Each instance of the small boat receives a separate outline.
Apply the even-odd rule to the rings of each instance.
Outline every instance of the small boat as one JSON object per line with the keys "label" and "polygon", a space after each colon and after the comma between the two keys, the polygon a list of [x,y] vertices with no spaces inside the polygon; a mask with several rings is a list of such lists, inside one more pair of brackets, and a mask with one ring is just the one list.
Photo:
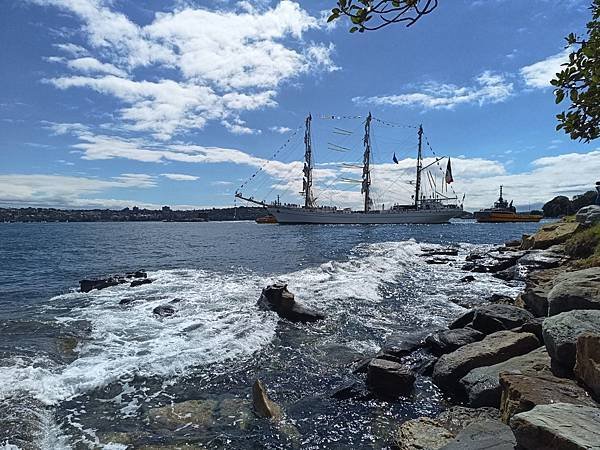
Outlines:
{"label": "small boat", "polygon": [[256,223],[261,224],[274,224],[278,223],[276,218],[272,215],[267,215],[265,216],[259,217],[255,219]]}
{"label": "small boat", "polygon": [[513,201],[509,202],[503,198],[503,186],[500,186],[500,195],[492,208],[483,209],[474,213],[477,222],[492,223],[515,222],[539,222],[543,217],[543,215],[529,212],[518,213],[513,205]]}

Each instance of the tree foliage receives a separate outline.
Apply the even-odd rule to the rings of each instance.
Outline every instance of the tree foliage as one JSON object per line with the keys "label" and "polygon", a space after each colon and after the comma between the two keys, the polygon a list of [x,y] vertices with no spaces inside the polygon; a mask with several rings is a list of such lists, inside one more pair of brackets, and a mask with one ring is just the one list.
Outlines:
{"label": "tree foliage", "polygon": [[337,0],[337,7],[333,8],[328,19],[329,22],[337,19],[342,16],[347,16],[353,24],[349,31],[353,33],[357,31],[362,32],[376,30],[394,23],[404,23],[409,26],[415,23],[418,19],[434,10],[438,5],[438,0]]}
{"label": "tree foliage", "polygon": [[558,123],[556,130],[562,129],[574,139],[587,142],[600,137],[600,0],[594,0],[591,7],[592,13],[592,19],[587,25],[587,39],[578,38],[573,32],[566,39],[568,47],[574,47],[574,51],[569,55],[569,61],[564,64],[565,68],[550,82],[556,88],[554,92],[557,104],[568,98],[571,103],[567,110],[557,115]]}

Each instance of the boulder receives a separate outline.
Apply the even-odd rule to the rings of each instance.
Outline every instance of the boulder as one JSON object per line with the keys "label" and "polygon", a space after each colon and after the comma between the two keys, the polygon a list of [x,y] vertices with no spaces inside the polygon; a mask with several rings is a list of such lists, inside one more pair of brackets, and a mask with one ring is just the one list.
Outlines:
{"label": "boulder", "polygon": [[175,314],[175,310],[172,306],[168,305],[162,305],[155,307],[153,310],[153,314],[154,314],[161,317],[166,317],[171,316]]}
{"label": "boulder", "polygon": [[143,278],[141,279],[137,279],[133,280],[130,284],[130,287],[135,287],[147,284],[149,284],[153,282],[153,280],[147,278]]}
{"label": "boulder", "polygon": [[600,310],[575,310],[564,312],[554,316],[546,318],[543,323],[543,333],[545,345],[553,361],[567,370],[573,369],[576,357],[576,344],[578,336],[586,332],[600,333]]}
{"label": "boulder", "polygon": [[433,351],[434,353],[439,355],[451,352],[465,345],[482,340],[486,336],[482,333],[469,327],[462,328],[440,331],[430,335],[426,338],[426,342]]}
{"label": "boulder", "polygon": [[462,392],[459,380],[472,370],[478,367],[493,365],[507,360],[513,357],[527,353],[539,346],[539,340],[531,333],[516,333],[509,331],[499,331],[489,335],[481,341],[465,345],[452,353],[441,356],[434,366],[433,377],[434,382],[443,390],[456,394]]}
{"label": "boulder", "polygon": [[555,222],[557,223],[545,224],[533,235],[533,249],[546,249],[554,245],[559,244],[564,242],[580,229],[581,225],[576,222]]}
{"label": "boulder", "polygon": [[501,418],[507,424],[515,414],[532,409],[536,406],[560,402],[584,405],[595,405],[584,389],[571,380],[563,378],[557,378],[550,374],[531,375],[508,373],[501,373],[499,378],[502,391],[500,406]]}
{"label": "boulder", "polygon": [[475,281],[476,279],[475,277],[471,275],[468,275],[461,278],[460,281],[464,283],[469,283]]}
{"label": "boulder", "polygon": [[576,363],[574,371],[576,377],[588,390],[597,400],[600,400],[600,334],[584,333],[578,337],[576,347]]}
{"label": "boulder", "polygon": [[475,310],[471,309],[460,316],[448,325],[449,329],[454,329],[463,328],[472,324],[473,319],[475,315]]}
{"label": "boulder", "polygon": [[339,400],[350,400],[348,399],[366,400],[371,397],[370,392],[365,390],[363,383],[351,382],[337,388],[329,397]]}
{"label": "boulder", "polygon": [[497,420],[485,420],[472,423],[465,428],[451,441],[439,450],[513,450],[516,444],[516,440],[509,426]]}
{"label": "boulder", "polygon": [[532,314],[525,310],[512,305],[498,304],[493,304],[476,308],[471,327],[486,334],[502,330],[508,330],[519,326],[533,318]]}
{"label": "boulder", "polygon": [[497,304],[510,305],[514,305],[515,301],[513,297],[501,294],[493,293],[488,299],[489,303]]}
{"label": "boulder", "polygon": [[270,399],[262,382],[258,379],[254,382],[252,390],[253,410],[258,417],[271,419],[278,422],[283,417],[282,408]]}
{"label": "boulder", "polygon": [[389,398],[394,398],[408,393],[412,390],[415,379],[414,373],[402,364],[387,360],[375,358],[368,364],[367,379],[367,384],[372,391],[378,395]]}
{"label": "boulder", "polygon": [[390,335],[386,340],[378,356],[383,355],[390,355],[394,358],[382,358],[385,359],[389,359],[396,360],[411,353],[416,350],[425,346],[426,344],[426,339],[430,334],[432,330],[430,329],[420,330],[420,331],[405,333],[399,333]]}
{"label": "boulder", "polygon": [[516,247],[520,247],[522,242],[520,239],[516,239],[514,240],[510,240],[505,242],[505,247],[512,247],[510,248]]}
{"label": "boulder", "polygon": [[582,208],[577,211],[575,218],[576,222],[580,223],[586,226],[596,225],[594,224],[600,223],[600,206],[596,205],[591,205]]}
{"label": "boulder", "polygon": [[80,292],[86,293],[91,291],[95,289],[99,290],[114,286],[120,284],[120,279],[111,277],[104,279],[95,279],[91,280],[87,279],[79,281],[80,287]]}
{"label": "boulder", "polygon": [[600,438],[600,408],[564,403],[556,403],[552,404],[539,405],[531,410],[517,414],[511,420],[510,424],[519,446],[527,450],[547,450],[551,449],[570,450],[590,450],[599,448]]}
{"label": "boulder", "polygon": [[480,422],[484,420],[499,420],[500,416],[499,409],[490,407],[470,408],[462,406],[453,406],[441,412],[437,417],[436,420],[447,429],[456,435],[463,429],[472,423]]}
{"label": "boulder", "polygon": [[546,317],[548,314],[548,300],[547,296],[549,292],[547,288],[540,286],[534,286],[530,287],[527,287],[521,295],[522,300],[526,309],[532,313],[535,317]]}
{"label": "boulder", "polygon": [[304,306],[295,301],[294,294],[287,290],[287,284],[278,284],[268,286],[263,289],[260,297],[257,303],[261,309],[275,311],[281,317],[293,322],[314,322],[326,318],[322,313]]}
{"label": "boulder", "polygon": [[526,354],[514,357],[500,363],[489,366],[485,366],[473,369],[466,376],[462,378],[460,382],[467,394],[469,406],[475,407],[490,406],[499,407],[502,392],[499,380],[499,375],[504,372],[526,374],[551,374],[550,369],[550,358],[543,346]]}
{"label": "boulder", "polygon": [[157,429],[165,429],[173,431],[187,425],[191,425],[195,428],[205,429],[214,426],[216,422],[214,414],[218,402],[214,400],[189,400],[183,402],[171,404],[163,407],[153,408],[148,411],[148,418],[151,427]]}
{"label": "boulder", "polygon": [[587,269],[562,273],[555,278],[554,285],[548,294],[548,315],[554,315],[559,313],[576,309],[600,309],[600,267],[593,267]]}
{"label": "boulder", "polygon": [[542,329],[543,325],[544,317],[534,317],[534,318],[524,323],[519,327],[514,328],[512,331],[519,332],[533,333],[543,345],[544,342]]}
{"label": "boulder", "polygon": [[523,250],[529,250],[533,248],[534,244],[534,237],[530,235],[524,234],[523,233],[520,249]]}
{"label": "boulder", "polygon": [[436,450],[442,447],[453,439],[454,435],[435,420],[427,417],[422,417],[415,419],[406,421],[397,428],[393,434],[393,441],[397,450]]}

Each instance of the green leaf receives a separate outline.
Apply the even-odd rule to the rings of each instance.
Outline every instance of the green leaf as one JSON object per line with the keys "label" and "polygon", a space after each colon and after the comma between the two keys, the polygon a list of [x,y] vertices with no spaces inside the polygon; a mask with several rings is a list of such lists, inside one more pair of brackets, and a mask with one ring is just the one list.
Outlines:
{"label": "green leaf", "polygon": [[558,104],[562,102],[565,96],[564,91],[560,90],[557,90],[555,94],[556,96],[556,98],[555,103]]}
{"label": "green leaf", "polygon": [[358,27],[354,26],[352,27],[351,27],[349,31],[351,32],[349,33],[353,33],[357,31],[358,29]]}

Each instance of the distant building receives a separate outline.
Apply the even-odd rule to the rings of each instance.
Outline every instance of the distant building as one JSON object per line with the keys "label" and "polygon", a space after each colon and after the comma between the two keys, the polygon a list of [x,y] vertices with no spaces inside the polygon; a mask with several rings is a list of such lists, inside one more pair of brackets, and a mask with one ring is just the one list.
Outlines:
{"label": "distant building", "polygon": [[162,209],[163,212],[171,212],[171,208],[168,206],[163,206]]}

